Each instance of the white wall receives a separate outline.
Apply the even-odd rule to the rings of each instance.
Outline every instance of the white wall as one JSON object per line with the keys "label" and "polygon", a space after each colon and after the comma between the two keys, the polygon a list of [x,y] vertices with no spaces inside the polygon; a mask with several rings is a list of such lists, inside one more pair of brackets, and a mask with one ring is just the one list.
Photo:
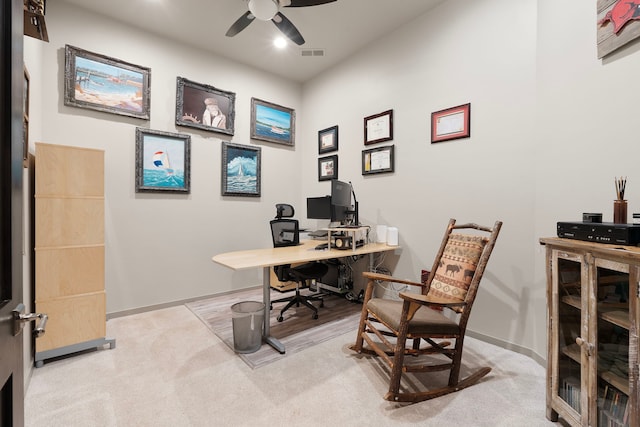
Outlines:
{"label": "white wall", "polygon": [[[212,262],[210,258],[218,252],[271,245],[268,221],[274,217],[276,202],[299,203],[302,191],[298,177],[300,152],[285,146],[267,143],[257,144],[249,139],[250,99],[256,97],[300,110],[301,106],[301,86],[218,57],[124,26],[105,18],[87,13],[63,2],[52,2],[47,9],[47,24],[51,41],[43,47],[42,104],[42,142],[105,149],[106,249],[107,313],[120,312],[253,286],[261,283],[261,271],[233,272]],[[64,105],[64,48],[66,44],[151,68],[151,119],[146,121]],[[189,195],[135,193],[135,130],[137,126],[191,135],[191,191]],[[233,137],[175,125],[176,79],[177,75],[236,93],[235,133]],[[262,196],[258,198],[221,196],[221,140],[262,147]],[[298,148],[306,143],[302,133],[297,138]]]}
{"label": "white wall", "polygon": [[[640,179],[634,172],[638,153],[634,123],[640,82],[635,78],[640,60],[637,42],[601,62],[596,56],[596,10],[592,2],[539,0],[450,0],[300,88],[284,80],[114,23],[53,1],[46,13],[51,41],[40,54],[27,55],[27,65],[42,56],[41,107],[39,136],[46,142],[106,149],[107,277],[108,312],[118,312],[242,288],[260,283],[260,271],[233,273],[209,261],[218,252],[270,245],[267,225],[276,202],[291,201],[304,217],[304,197],[328,194],[328,183],[317,181],[317,130],[339,124],[339,179],[354,182],[364,224],[389,224],[400,228],[400,258],[392,258],[398,276],[417,280],[421,268],[429,267],[448,217],[490,225],[497,219],[505,222],[469,324],[474,334],[543,359],[546,352],[546,314],[544,260],[538,237],[555,235],[555,223],[560,220],[579,220],[582,212],[603,212],[605,221],[611,220],[614,176],[628,175],[629,212],[639,211]],[[261,199],[220,197],[220,141],[226,137],[174,126],[176,75],[237,92],[235,143],[256,144],[249,140],[249,100],[253,96],[293,107],[298,115],[295,150],[262,143],[263,166]],[[62,105],[65,43],[152,68],[151,120],[147,122]],[[135,126],[192,134],[192,191],[189,196],[135,194],[134,189]],[[362,177],[361,173],[363,142],[363,117],[394,109],[395,173]],[[471,102],[471,138],[431,145],[429,120],[432,111]]]}
{"label": "white wall", "polygon": [[[479,334],[544,354],[545,316],[544,283],[534,283],[533,260],[536,236],[531,225],[534,221],[535,163],[531,161],[535,146],[534,130],[535,116],[536,2],[500,0],[463,1],[449,0],[436,9],[362,51],[352,59],[304,86],[305,130],[309,131],[339,124],[339,178],[353,181],[360,202],[361,220],[367,223],[393,225],[399,228],[402,253],[395,271],[397,276],[418,280],[421,268],[430,268],[448,219],[491,225],[497,220],[504,221],[504,225],[486,274],[471,318],[470,329]],[[394,109],[395,173],[362,177],[361,172],[361,151],[366,148],[363,142],[363,117]],[[471,138],[430,144],[431,112],[471,102]],[[304,187],[322,195],[322,191],[313,174],[305,174]],[[303,157],[309,169],[318,155],[310,150]]]}

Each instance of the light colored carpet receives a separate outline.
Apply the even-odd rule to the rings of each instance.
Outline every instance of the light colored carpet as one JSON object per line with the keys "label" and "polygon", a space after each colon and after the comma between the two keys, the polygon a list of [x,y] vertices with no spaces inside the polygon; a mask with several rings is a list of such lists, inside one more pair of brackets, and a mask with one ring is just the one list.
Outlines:
{"label": "light colored carpet", "polygon": [[465,367],[491,364],[493,371],[479,383],[465,390],[429,401],[411,405],[402,405],[381,399],[387,389],[388,370],[374,359],[357,355],[347,348],[355,338],[356,325],[351,332],[318,344],[258,369],[252,369],[183,305],[156,311],[112,319],[107,322],[107,335],[117,340],[116,348],[99,350],[48,363],[35,370],[26,393],[26,426],[69,427],[136,426],[173,427],[228,426],[377,426],[540,426],[555,425],[545,419],[545,370],[529,358],[470,338],[465,343]]}
{"label": "light colored carpet", "polygon": [[[280,311],[287,303],[280,303],[274,304],[270,319],[270,335],[280,341],[285,346],[286,354],[281,354],[265,343],[257,352],[245,354],[237,353],[240,358],[252,368],[258,368],[266,365],[353,330],[357,326],[362,305],[352,303],[341,297],[333,295],[327,295],[324,299],[324,306],[318,310],[318,319],[312,319],[312,311],[306,307],[292,307],[284,313],[284,322],[277,322],[276,318]],[[224,342],[233,350],[234,346],[232,323],[231,305],[237,302],[248,301],[262,301],[262,288],[243,291],[228,295],[200,300],[185,304],[191,311]],[[292,295],[289,293],[279,293],[273,290],[271,300]],[[319,302],[314,301],[313,305],[319,308]]]}

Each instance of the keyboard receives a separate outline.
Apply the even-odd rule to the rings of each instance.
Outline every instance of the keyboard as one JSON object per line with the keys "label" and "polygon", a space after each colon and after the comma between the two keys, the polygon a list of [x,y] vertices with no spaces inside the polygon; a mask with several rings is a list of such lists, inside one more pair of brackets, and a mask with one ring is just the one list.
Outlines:
{"label": "keyboard", "polygon": [[328,243],[323,243],[315,246],[315,250],[323,250],[328,248]]}

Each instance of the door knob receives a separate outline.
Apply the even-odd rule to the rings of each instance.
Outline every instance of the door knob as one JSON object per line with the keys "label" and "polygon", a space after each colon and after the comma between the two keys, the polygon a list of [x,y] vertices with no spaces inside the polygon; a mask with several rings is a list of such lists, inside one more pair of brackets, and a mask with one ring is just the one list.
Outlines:
{"label": "door knob", "polygon": [[25,306],[22,302],[12,311],[14,322],[14,336],[18,335],[22,330],[25,323],[32,321],[39,320],[39,322],[36,327],[33,333],[36,338],[44,335],[45,331],[46,324],[48,319],[48,315],[43,313],[33,313],[25,314]]}
{"label": "door knob", "polygon": [[575,341],[580,347],[584,347],[586,350],[588,356],[592,356],[594,348],[594,344],[589,343],[582,338],[581,337],[577,337]]}

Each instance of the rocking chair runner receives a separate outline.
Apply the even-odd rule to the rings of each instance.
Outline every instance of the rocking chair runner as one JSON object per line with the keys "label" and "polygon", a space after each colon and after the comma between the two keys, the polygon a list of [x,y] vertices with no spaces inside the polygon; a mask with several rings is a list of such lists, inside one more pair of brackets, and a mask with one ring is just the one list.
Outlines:
{"label": "rocking chair runner", "polygon": [[[384,396],[386,400],[402,402],[417,402],[437,397],[460,390],[474,384],[492,369],[488,367],[482,368],[459,382],[463,344],[467,324],[480,281],[503,222],[496,221],[492,229],[474,224],[455,225],[455,220],[451,219],[427,279],[423,284],[391,277],[383,274],[364,272],[364,277],[368,279],[356,343],[350,348],[357,352],[378,355],[390,366],[390,379],[389,392]],[[402,374],[408,372],[429,372],[450,370],[448,385],[437,389],[415,392],[400,392]],[[376,281],[383,281],[422,287],[422,294],[400,293],[401,301],[371,297]],[[451,360],[438,364],[419,364],[419,358],[404,359],[406,355],[417,356],[426,354],[442,354]],[[455,319],[431,308],[453,310]],[[474,234],[452,233],[464,229],[479,231]],[[435,341],[442,339],[455,339],[454,347],[449,341]],[[395,344],[386,337],[396,337]],[[414,341],[407,347],[407,339]],[[423,339],[429,346],[421,346]]]}

